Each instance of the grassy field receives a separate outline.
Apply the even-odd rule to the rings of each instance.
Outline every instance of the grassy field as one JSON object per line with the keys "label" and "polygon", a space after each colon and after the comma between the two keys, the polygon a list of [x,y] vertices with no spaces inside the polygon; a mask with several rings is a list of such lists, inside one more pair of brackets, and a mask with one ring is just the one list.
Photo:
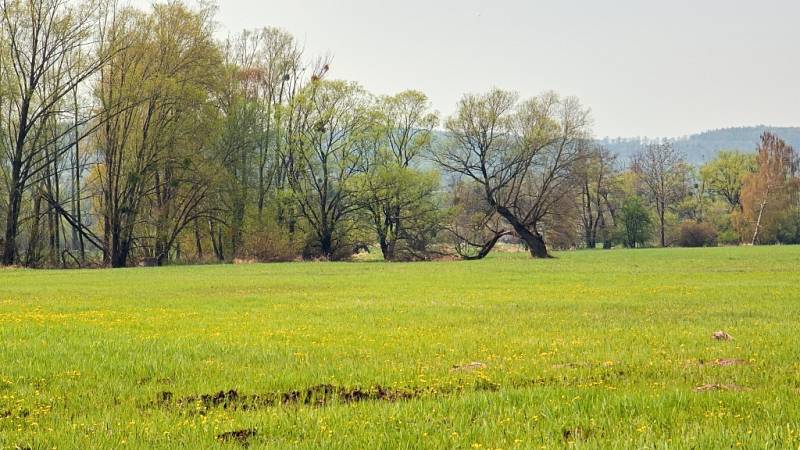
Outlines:
{"label": "grassy field", "polygon": [[[409,264],[359,263],[309,263],[239,266],[178,267],[105,271],[0,271],[0,447],[5,448],[359,448],[550,448],[562,446],[600,448],[800,448],[800,247],[653,250],[562,253],[553,261],[533,261],[522,255],[497,255],[483,261]],[[734,341],[717,341],[710,337],[718,329],[732,334]]]}

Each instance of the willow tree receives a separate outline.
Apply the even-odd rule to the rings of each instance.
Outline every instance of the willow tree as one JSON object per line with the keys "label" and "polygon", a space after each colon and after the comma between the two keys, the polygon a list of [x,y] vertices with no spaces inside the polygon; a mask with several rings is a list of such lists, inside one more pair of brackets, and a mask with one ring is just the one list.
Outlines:
{"label": "willow tree", "polygon": [[445,124],[449,139],[436,153],[435,158],[439,165],[454,175],[468,179],[480,186],[484,200],[488,206],[508,223],[518,238],[526,244],[533,257],[546,258],[550,256],[545,241],[543,221],[552,214],[560,201],[572,193],[571,184],[574,166],[581,157],[580,145],[588,136],[589,112],[574,98],[564,98],[550,92],[520,103],[516,93],[496,89],[484,95],[467,95],[459,102],[457,111]]}

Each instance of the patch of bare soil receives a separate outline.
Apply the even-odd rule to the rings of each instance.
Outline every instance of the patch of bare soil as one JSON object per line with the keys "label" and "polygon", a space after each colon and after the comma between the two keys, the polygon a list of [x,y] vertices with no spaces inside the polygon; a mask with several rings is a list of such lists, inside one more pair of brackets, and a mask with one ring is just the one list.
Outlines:
{"label": "patch of bare soil", "polygon": [[227,443],[234,442],[244,447],[248,447],[251,439],[257,436],[257,430],[253,429],[241,429],[220,434],[216,437],[219,441]]}
{"label": "patch of bare soil", "polygon": [[693,391],[696,392],[724,391],[740,392],[745,391],[749,391],[750,389],[745,387],[734,384],[706,384],[694,388]]}
{"label": "patch of bare soil", "polygon": [[[746,360],[736,359],[718,359],[709,361],[701,359],[697,361],[697,365],[703,366],[708,365],[722,367],[740,366],[749,364]],[[686,364],[688,366],[692,364],[691,362]]]}
{"label": "patch of bare soil", "polygon": [[488,367],[485,363],[479,362],[473,362],[463,365],[456,365],[451,368],[451,371],[469,371],[482,370]]}
{"label": "patch of bare soil", "polygon": [[748,363],[747,361],[739,359],[718,359],[713,363],[716,365],[722,367],[738,366],[743,365],[747,365]]}
{"label": "patch of bare soil", "polygon": [[346,388],[330,385],[319,385],[302,390],[295,390],[284,392],[248,395],[244,395],[235,390],[224,391],[196,396],[189,396],[176,399],[172,392],[162,392],[158,394],[156,404],[163,407],[179,407],[193,408],[199,405],[204,409],[250,410],[283,405],[325,406],[331,403],[354,403],[366,401],[381,401],[394,402],[412,399],[421,394],[421,389],[394,389],[378,386],[368,389]]}

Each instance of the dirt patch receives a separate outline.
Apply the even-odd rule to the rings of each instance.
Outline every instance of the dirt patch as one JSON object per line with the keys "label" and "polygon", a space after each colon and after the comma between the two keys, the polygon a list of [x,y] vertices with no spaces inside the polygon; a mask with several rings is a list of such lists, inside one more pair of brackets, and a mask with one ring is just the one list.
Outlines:
{"label": "dirt patch", "polygon": [[722,367],[739,366],[748,364],[748,362],[744,360],[738,359],[718,359],[712,364]]}
{"label": "dirt patch", "polygon": [[572,362],[568,363],[556,364],[551,367],[554,369],[570,369],[585,368],[592,367],[592,363],[575,363]]}
{"label": "dirt patch", "polygon": [[585,361],[581,362],[570,362],[552,365],[551,367],[554,369],[568,369],[591,368],[607,368],[624,365],[621,361],[614,361],[596,362]]}
{"label": "dirt patch", "polygon": [[236,443],[244,447],[248,447],[251,439],[255,438],[257,435],[257,430],[253,429],[244,429],[240,430],[232,431],[220,434],[216,436],[217,440],[227,443]]}
{"label": "dirt patch", "polygon": [[[748,365],[748,361],[739,359],[718,359],[709,361],[701,359],[696,362],[701,366],[712,365],[710,366],[725,367]],[[687,363],[687,367],[693,364],[690,362]]]}
{"label": "dirt patch", "polygon": [[741,386],[734,384],[706,384],[694,388],[693,391],[696,392],[726,391],[738,392],[747,391],[751,390],[751,389]]}
{"label": "dirt patch", "polygon": [[199,405],[202,409],[249,410],[284,405],[324,406],[333,403],[354,403],[366,401],[381,401],[394,402],[412,399],[423,393],[422,389],[396,389],[377,386],[367,389],[341,387],[330,385],[318,385],[302,390],[295,390],[277,393],[246,395],[240,394],[237,390],[222,391],[212,394],[176,398],[172,392],[162,392],[157,395],[156,403],[162,407],[176,407],[195,408]]}
{"label": "dirt patch", "polygon": [[488,367],[485,363],[479,362],[473,362],[463,365],[456,365],[451,368],[451,371],[473,371],[486,369]]}
{"label": "dirt patch", "polygon": [[731,335],[724,331],[717,331],[712,334],[712,338],[715,340],[722,341],[730,341],[735,339],[731,336]]}

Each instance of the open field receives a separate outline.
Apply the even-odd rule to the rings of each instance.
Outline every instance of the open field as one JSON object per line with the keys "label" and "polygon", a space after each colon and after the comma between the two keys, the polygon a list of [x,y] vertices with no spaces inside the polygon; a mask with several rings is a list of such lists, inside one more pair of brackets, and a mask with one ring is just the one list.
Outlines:
{"label": "open field", "polygon": [[[648,448],[799,448],[800,438],[800,247],[685,249],[563,253],[554,261],[533,261],[522,255],[498,255],[484,261],[410,264],[328,263],[192,267],[106,271],[0,271],[0,447],[5,448],[263,448],[550,448],[558,446]],[[736,339],[725,342],[710,338],[715,330],[725,330]]]}

